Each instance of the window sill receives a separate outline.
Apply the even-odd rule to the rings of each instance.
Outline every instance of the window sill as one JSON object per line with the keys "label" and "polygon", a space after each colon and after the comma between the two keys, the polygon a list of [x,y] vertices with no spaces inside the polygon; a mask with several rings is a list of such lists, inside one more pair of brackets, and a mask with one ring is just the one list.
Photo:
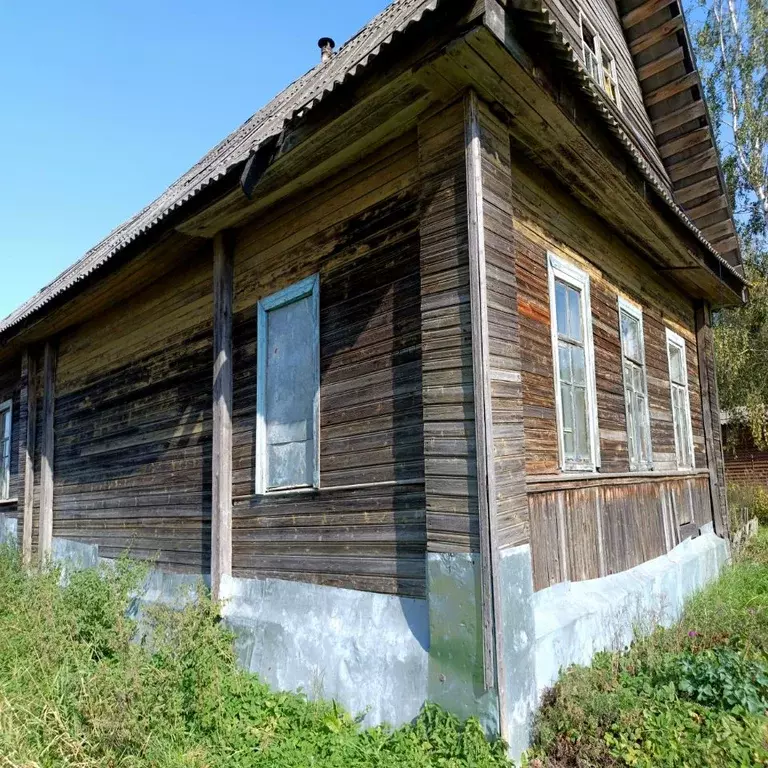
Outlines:
{"label": "window sill", "polygon": [[5,506],[15,505],[18,504],[18,498],[10,498],[8,499],[0,499],[0,507]]}

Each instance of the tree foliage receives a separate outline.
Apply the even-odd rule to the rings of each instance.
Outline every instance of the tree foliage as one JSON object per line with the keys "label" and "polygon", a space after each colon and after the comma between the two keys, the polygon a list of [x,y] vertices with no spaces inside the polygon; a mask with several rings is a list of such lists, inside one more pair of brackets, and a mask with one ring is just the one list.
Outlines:
{"label": "tree foliage", "polygon": [[694,40],[699,67],[711,116],[717,128],[717,137],[733,206],[745,244],[757,254],[765,250],[768,230],[768,0],[694,0],[695,35]]}
{"label": "tree foliage", "polygon": [[750,303],[745,307],[720,313],[716,320],[715,337],[721,407],[749,428],[757,444],[768,449],[768,0],[689,0],[687,9],[694,30],[693,41],[706,98],[713,122],[742,248],[745,274],[750,285]]}

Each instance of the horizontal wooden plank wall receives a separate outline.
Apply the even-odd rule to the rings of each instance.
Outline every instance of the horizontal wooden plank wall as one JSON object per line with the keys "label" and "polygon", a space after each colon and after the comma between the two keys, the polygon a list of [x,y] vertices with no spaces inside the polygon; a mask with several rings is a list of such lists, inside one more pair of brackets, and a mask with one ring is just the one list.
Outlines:
{"label": "horizontal wooden plank wall", "polygon": [[24,488],[23,483],[23,477],[20,471],[20,453],[23,442],[22,435],[26,433],[23,421],[25,414],[22,410],[22,391],[24,384],[22,380],[22,362],[20,358],[15,358],[6,365],[0,366],[0,404],[12,399],[13,404],[12,419],[11,450],[11,460],[9,486],[9,499],[15,500],[10,503],[0,501],[0,514],[18,519],[18,532],[19,544],[21,543]]}
{"label": "horizontal wooden plank wall", "polygon": [[589,26],[607,43],[608,50],[615,56],[620,90],[621,109],[613,108],[612,103],[606,99],[614,116],[633,138],[643,157],[661,178],[668,183],[668,176],[657,147],[654,131],[645,105],[634,62],[624,35],[620,17],[614,0],[595,0],[591,3],[580,0],[545,0],[545,4],[583,65],[583,51],[580,21],[580,10]]}
{"label": "horizontal wooden plank wall", "polygon": [[523,402],[517,284],[514,243],[510,146],[507,128],[481,100],[479,112],[486,271],[490,377],[496,504],[496,534],[498,546],[502,548],[523,544],[529,542],[529,520],[525,481],[525,451],[523,425]]}
{"label": "horizontal wooden plank wall", "polygon": [[421,257],[421,300],[425,485],[426,497],[428,550],[435,552],[479,552],[477,464],[473,386],[472,341],[468,249],[468,225],[464,118],[464,104],[458,101],[419,125],[419,168],[422,180]]}
{"label": "horizontal wooden plank wall", "polygon": [[686,337],[696,466],[705,466],[704,441],[693,304],[637,257],[604,227],[517,155],[513,157],[513,193],[515,204],[515,224],[525,415],[526,463],[527,475],[558,473],[558,459],[546,257],[548,249],[574,261],[590,274],[596,365],[598,414],[604,472],[629,471],[620,352],[617,300],[620,293],[643,307],[654,466],[659,472],[676,470],[665,334],[665,326],[671,327]]}
{"label": "horizontal wooden plank wall", "polygon": [[113,558],[128,548],[137,556],[156,560],[163,569],[202,572],[209,569],[210,544],[212,307],[212,263],[210,246],[191,252],[184,266],[120,306],[65,334],[60,340],[55,418],[56,448],[54,471],[54,535],[100,545],[100,555]]}
{"label": "horizontal wooden plank wall", "polygon": [[[601,224],[517,153],[512,154],[512,183],[524,402],[525,452],[535,584],[539,589],[563,579],[587,579],[623,570],[663,553],[713,517],[709,496],[693,304]],[[548,250],[572,261],[590,274],[601,458],[600,474],[577,478],[560,474],[557,441],[547,273]],[[629,471],[617,296],[621,295],[642,305],[655,476],[633,477]],[[669,326],[686,337],[688,369],[697,474],[685,479],[677,475],[665,332]],[[610,473],[620,478],[600,477]]]}
{"label": "horizontal wooden plank wall", "polygon": [[[234,463],[233,574],[245,577],[267,576],[409,595],[424,595],[425,512],[422,416],[418,165],[415,133],[400,138],[353,167],[288,201],[236,234],[235,268],[233,456]],[[320,272],[321,417],[320,421],[320,491],[254,497],[254,443],[256,375],[256,308],[258,300],[307,276]]]}
{"label": "horizontal wooden plank wall", "polygon": [[530,503],[534,588],[539,590],[566,580],[578,581],[592,579],[624,571],[666,553],[688,536],[697,534],[699,526],[711,521],[708,474],[700,474],[687,477],[670,477],[612,480],[600,479],[585,483],[563,483],[555,490],[548,490],[553,484],[543,484],[530,494]]}

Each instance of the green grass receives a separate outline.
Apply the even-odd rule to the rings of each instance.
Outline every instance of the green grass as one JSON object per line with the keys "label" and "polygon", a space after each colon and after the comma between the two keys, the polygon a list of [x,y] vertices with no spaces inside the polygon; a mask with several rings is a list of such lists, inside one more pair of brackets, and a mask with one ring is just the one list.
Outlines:
{"label": "green grass", "polygon": [[640,639],[625,653],[600,653],[589,668],[574,667],[564,672],[547,697],[537,719],[535,746],[528,759],[534,768],[607,768],[631,766],[642,768],[725,768],[729,766],[768,766],[768,542],[768,532],[762,528],[735,565],[727,569],[719,580],[689,601],[680,622],[671,629],[657,629],[651,636]]}
{"label": "green grass", "polygon": [[266,768],[354,768],[358,766],[445,768],[508,766],[502,742],[488,743],[477,721],[461,722],[436,707],[427,706],[415,724],[395,730],[384,728],[366,729],[333,702],[311,702],[301,694],[273,692],[255,676],[236,668],[232,638],[218,621],[215,607],[203,592],[181,614],[162,607],[152,609],[143,641],[136,644],[136,625],[125,617],[131,594],[143,576],[139,567],[124,561],[115,568],[74,573],[65,588],[60,587],[58,573],[25,573],[14,551],[0,551],[0,767],[137,768]]}

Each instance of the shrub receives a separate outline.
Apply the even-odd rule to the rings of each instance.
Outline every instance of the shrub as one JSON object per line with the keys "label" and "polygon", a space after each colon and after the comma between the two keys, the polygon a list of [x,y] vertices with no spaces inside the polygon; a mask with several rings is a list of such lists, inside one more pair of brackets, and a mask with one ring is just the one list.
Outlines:
{"label": "shrub", "polygon": [[728,766],[768,766],[768,557],[768,532],[761,530],[734,566],[726,570],[720,580],[693,598],[687,605],[680,623],[669,629],[659,628],[647,637],[639,638],[627,652],[598,654],[589,668],[574,667],[565,671],[545,699],[537,720],[530,764],[555,768],[611,768],[615,766],[724,768]]}
{"label": "shrub", "polygon": [[200,587],[182,612],[160,605],[146,611],[139,643],[136,623],[125,617],[144,572],[126,560],[114,567],[71,573],[62,588],[60,571],[25,572],[16,553],[4,549],[0,553],[0,766],[39,766],[43,768],[347,768],[448,768],[509,766],[504,743],[487,741],[477,720],[462,722],[436,707],[428,705],[414,724],[395,730],[384,727],[366,729],[334,702],[310,701],[303,694],[274,692],[255,676],[236,668],[232,635],[220,624],[217,607]]}

